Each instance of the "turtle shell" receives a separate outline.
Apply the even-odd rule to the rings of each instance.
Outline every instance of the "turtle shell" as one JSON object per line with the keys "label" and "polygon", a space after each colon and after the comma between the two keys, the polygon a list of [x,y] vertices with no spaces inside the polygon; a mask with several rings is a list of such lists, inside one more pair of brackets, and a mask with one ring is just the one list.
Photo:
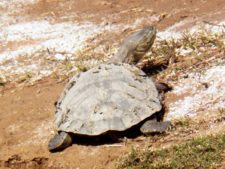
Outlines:
{"label": "turtle shell", "polygon": [[151,78],[147,77],[143,71],[134,66],[127,64],[121,64],[117,65],[111,64],[103,64],[73,77],[66,86],[57,103],[55,117],[55,124],[58,131],[63,131],[78,134],[94,136],[102,134],[108,131],[123,131],[139,123],[153,114],[161,110],[161,104],[159,100],[158,92]]}

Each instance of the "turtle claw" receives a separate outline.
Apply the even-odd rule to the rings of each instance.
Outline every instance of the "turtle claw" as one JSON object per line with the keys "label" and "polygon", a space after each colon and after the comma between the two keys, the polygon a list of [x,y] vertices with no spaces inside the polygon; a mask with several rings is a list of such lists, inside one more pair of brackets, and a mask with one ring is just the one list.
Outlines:
{"label": "turtle claw", "polygon": [[68,147],[72,144],[72,139],[70,135],[66,132],[60,132],[57,134],[52,138],[50,140],[48,144],[48,149],[50,152],[54,152],[58,151],[63,150]]}

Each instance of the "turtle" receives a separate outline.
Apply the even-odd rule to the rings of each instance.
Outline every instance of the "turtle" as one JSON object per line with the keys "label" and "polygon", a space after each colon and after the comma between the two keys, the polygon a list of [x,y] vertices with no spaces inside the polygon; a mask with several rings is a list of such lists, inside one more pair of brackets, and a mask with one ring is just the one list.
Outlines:
{"label": "turtle", "polygon": [[138,124],[143,123],[140,127],[141,132],[146,135],[153,132],[161,132],[165,131],[169,124],[169,122],[159,122],[152,120],[145,120],[159,112],[162,108],[159,93],[153,80],[149,77],[140,69],[133,65],[124,63],[120,64],[102,64],[78,75],[73,77],[66,86],[56,105],[55,120],[55,125],[58,132],[49,142],[48,147],[50,151],[61,150],[72,144],[72,135],[100,136],[101,135],[111,131],[116,131],[120,132],[125,131]]}
{"label": "turtle", "polygon": [[[125,40],[123,44],[129,48],[125,53],[118,51],[122,54],[120,58],[115,59],[112,63],[101,64],[93,68],[72,77],[65,87],[56,104],[55,121],[54,121],[57,132],[50,140],[48,144],[48,149],[52,152],[62,150],[70,146],[76,136],[100,136],[112,132],[124,132],[137,125],[139,129],[144,135],[157,132],[164,132],[170,125],[170,121],[156,121],[155,118],[158,112],[162,111],[161,97],[160,95],[161,91],[167,90],[167,86],[156,82],[139,68],[134,65],[142,58],[142,57],[152,44],[155,37],[150,32],[155,32],[155,28],[151,27],[150,28],[146,28],[130,36],[127,41]],[[150,35],[150,41],[147,37],[146,34]],[[143,41],[148,40],[148,45]],[[122,45],[123,50],[124,52],[126,48]],[[138,43],[134,40],[136,39],[140,42]],[[129,46],[129,44],[135,44]]]}

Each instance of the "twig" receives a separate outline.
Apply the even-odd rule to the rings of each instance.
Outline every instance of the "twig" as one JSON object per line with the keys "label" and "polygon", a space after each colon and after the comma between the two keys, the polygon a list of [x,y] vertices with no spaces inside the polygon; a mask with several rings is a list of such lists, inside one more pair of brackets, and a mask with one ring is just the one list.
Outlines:
{"label": "twig", "polygon": [[125,145],[119,144],[112,144],[108,145],[104,145],[103,147],[123,147]]}

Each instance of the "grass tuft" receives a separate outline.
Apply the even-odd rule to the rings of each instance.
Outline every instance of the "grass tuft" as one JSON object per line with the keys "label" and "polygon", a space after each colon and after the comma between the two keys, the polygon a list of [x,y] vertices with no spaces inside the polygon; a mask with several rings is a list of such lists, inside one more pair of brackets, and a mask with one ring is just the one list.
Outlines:
{"label": "grass tuft", "polygon": [[121,169],[127,168],[128,169],[177,169],[186,168],[190,169],[201,168],[207,169],[208,168],[216,168],[221,167],[224,159],[223,155],[225,148],[225,134],[214,136],[208,136],[194,139],[183,144],[174,146],[169,148],[160,150],[152,151],[151,150],[141,151],[133,149],[131,151],[126,157],[122,157],[118,162],[116,168]]}

